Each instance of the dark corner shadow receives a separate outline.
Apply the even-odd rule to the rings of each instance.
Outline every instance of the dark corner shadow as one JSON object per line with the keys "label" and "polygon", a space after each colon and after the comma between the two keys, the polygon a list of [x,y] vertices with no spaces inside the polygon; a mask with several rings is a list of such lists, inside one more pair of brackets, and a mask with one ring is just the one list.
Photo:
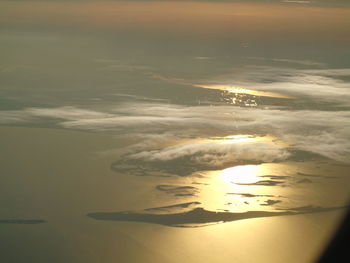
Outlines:
{"label": "dark corner shadow", "polygon": [[139,222],[158,224],[167,226],[178,227],[196,227],[206,225],[204,224],[229,222],[239,220],[254,218],[277,216],[295,215],[324,212],[345,208],[348,206],[340,207],[323,207],[307,206],[305,207],[287,209],[281,212],[259,211],[250,211],[241,213],[227,212],[218,212],[205,210],[204,208],[195,208],[189,211],[180,213],[162,214],[140,213],[127,211],[121,212],[100,212],[87,214],[87,216],[96,220],[122,221]]}
{"label": "dark corner shadow", "polygon": [[46,220],[36,219],[0,219],[0,224],[36,224],[47,223],[47,221]]}
{"label": "dark corner shadow", "polygon": [[339,226],[338,229],[332,239],[324,250],[322,255],[317,262],[320,263],[346,262],[350,262],[349,246],[350,240],[350,211],[349,208],[342,221]]}

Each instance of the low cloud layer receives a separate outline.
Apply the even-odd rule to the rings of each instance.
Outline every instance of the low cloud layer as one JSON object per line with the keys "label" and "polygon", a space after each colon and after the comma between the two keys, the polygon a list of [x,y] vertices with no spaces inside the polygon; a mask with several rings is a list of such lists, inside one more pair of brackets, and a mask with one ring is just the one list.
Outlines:
{"label": "low cloud layer", "polygon": [[256,142],[244,144],[232,143],[223,144],[212,142],[206,142],[202,143],[189,143],[181,144],[156,150],[142,151],[128,156],[127,158],[152,162],[159,161],[168,161],[183,158],[190,158],[191,163],[195,165],[207,167],[215,167],[220,168],[233,163],[248,161],[269,162],[286,159],[289,155],[287,151],[283,147],[271,142]]}
{"label": "low cloud layer", "polygon": [[[236,160],[251,160],[267,162],[287,158],[291,151],[305,151],[340,161],[348,162],[350,154],[350,111],[333,111],[301,110],[297,111],[274,109],[243,108],[227,106],[184,106],[164,104],[153,104],[139,103],[135,104],[127,104],[117,109],[112,109],[107,112],[101,112],[71,107],[49,108],[30,108],[22,110],[0,112],[0,124],[35,124],[52,123],[57,127],[77,130],[114,132],[120,136],[129,138],[138,141],[133,145],[119,152],[129,154],[127,158],[152,161],[167,161],[190,156],[192,161],[209,165],[215,166]],[[263,136],[268,135],[276,137],[276,141],[266,141],[237,144],[220,144],[206,141],[200,142],[190,139],[197,138],[207,139],[217,135],[224,136],[237,134],[249,134],[255,136]],[[163,146],[169,143],[173,145]]]}
{"label": "low cloud layer", "polygon": [[[211,80],[202,81],[206,84],[236,85],[240,87],[267,92],[274,92],[294,96],[293,103],[282,106],[262,105],[250,108],[224,104],[212,104],[189,106],[167,103],[161,100],[140,100],[132,98],[117,105],[108,104],[90,109],[72,106],[49,108],[25,108],[21,110],[0,111],[0,125],[34,125],[95,132],[109,132],[133,142],[127,147],[116,150],[112,149],[104,153],[115,155],[121,159],[112,165],[112,169],[127,171],[139,175],[153,174],[160,170],[160,176],[166,176],[170,174],[187,175],[199,170],[224,168],[234,164],[247,163],[277,162],[290,159],[301,153],[306,153],[314,157],[318,156],[348,163],[350,162],[350,111],[348,111],[350,96],[349,83],[347,79],[350,75],[350,69],[323,69],[324,65],[320,64],[318,69],[296,69],[272,67],[250,67],[240,72],[234,70],[229,74],[223,75]],[[256,139],[244,142],[212,140],[215,138],[223,138],[234,135],[247,135]],[[313,64],[310,60],[300,64]],[[282,99],[272,97],[269,99],[277,101]],[[189,85],[189,81],[185,81],[184,85]],[[306,107],[296,106],[298,103]],[[284,64],[287,59],[281,59]],[[294,60],[289,62],[296,64]]]}

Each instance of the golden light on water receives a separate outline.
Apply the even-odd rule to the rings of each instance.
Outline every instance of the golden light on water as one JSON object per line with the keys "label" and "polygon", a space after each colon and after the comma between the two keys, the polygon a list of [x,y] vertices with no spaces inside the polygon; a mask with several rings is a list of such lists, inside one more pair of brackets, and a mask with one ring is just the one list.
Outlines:
{"label": "golden light on water", "polygon": [[223,211],[241,212],[257,210],[273,210],[273,207],[268,207],[264,205],[265,201],[279,195],[281,190],[280,187],[272,187],[256,184],[256,183],[267,179],[262,176],[273,173],[276,167],[272,167],[268,164],[262,164],[260,165],[242,165],[214,171],[208,171],[203,174],[206,179],[207,187],[203,187],[201,194],[201,201],[205,206],[207,208],[216,211]]}
{"label": "golden light on water", "polygon": [[251,135],[232,135],[228,136],[222,137],[217,137],[209,140],[209,141],[219,143],[225,144],[236,143],[245,143],[257,141],[257,140],[262,137],[255,137]]}
{"label": "golden light on water", "polygon": [[178,143],[174,142],[168,145],[192,144],[205,144],[209,143],[220,144],[237,144],[258,143],[275,143],[275,144],[287,146],[287,144],[286,143],[279,140],[275,137],[267,135],[265,136],[260,136],[245,134],[237,134],[235,135],[231,135],[219,137],[202,138],[185,140],[180,141],[176,142]]}
{"label": "golden light on water", "polygon": [[241,166],[237,166],[225,169],[220,171],[218,175],[220,179],[220,180],[226,184],[249,184],[258,182],[258,181],[262,179],[258,177],[259,171],[261,170],[259,166],[257,165],[245,165]]}
{"label": "golden light on water", "polygon": [[220,85],[215,84],[213,85],[200,84],[196,84],[193,86],[208,89],[222,90],[234,94],[246,94],[254,96],[260,96],[278,98],[292,98],[292,97],[279,93],[274,92],[262,91],[250,89],[243,88],[230,85],[224,85],[220,84]]}
{"label": "golden light on water", "polygon": [[207,140],[207,142],[212,142],[220,144],[233,144],[240,143],[238,144],[253,143],[261,143],[272,142],[276,144],[287,146],[287,144],[286,143],[279,140],[275,137],[266,135],[267,136],[259,136],[251,135],[240,134],[236,135],[232,135],[221,137],[214,137]]}

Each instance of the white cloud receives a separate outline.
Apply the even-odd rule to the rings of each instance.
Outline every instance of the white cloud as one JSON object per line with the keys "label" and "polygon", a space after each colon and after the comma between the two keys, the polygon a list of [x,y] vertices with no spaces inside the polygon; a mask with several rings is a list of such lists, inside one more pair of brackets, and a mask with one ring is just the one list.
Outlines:
{"label": "white cloud", "polygon": [[110,117],[114,116],[111,114],[93,111],[91,110],[81,109],[69,106],[65,106],[67,107],[51,108],[29,108],[24,111],[26,111],[28,115],[30,115],[34,117],[39,117],[56,118],[66,120],[89,119],[98,119],[103,118]]}
{"label": "white cloud", "polygon": [[[184,106],[164,104],[129,103],[107,113],[70,107],[64,107],[48,109],[42,108],[30,108],[19,111],[0,111],[0,123],[46,122],[49,118],[58,126],[70,129],[97,131],[113,131],[136,140],[136,144],[125,150],[134,153],[133,158],[155,159],[164,160],[190,155],[199,162],[225,162],[225,160],[240,159],[258,159],[262,161],[275,160],[286,157],[289,149],[308,151],[330,158],[342,161],[350,161],[350,111],[324,111],[300,110],[296,111],[276,109],[243,108],[226,106]],[[271,135],[290,144],[290,146],[282,146],[273,142],[251,143],[238,145],[220,145],[209,143],[184,143],[180,140],[194,138],[209,138],[213,136],[224,136],[233,134],[250,134],[258,136]],[[172,142],[173,146],[164,146],[168,142]],[[159,144],[163,144],[161,148],[155,149]],[[177,139],[181,144],[176,143]]]}
{"label": "white cloud", "polygon": [[[204,163],[214,166],[239,160],[274,161],[287,158],[290,152],[297,151],[307,151],[329,158],[345,162],[350,162],[350,111],[331,111],[319,110],[312,106],[313,101],[325,101],[350,106],[350,91],[349,84],[340,78],[350,76],[350,69],[298,69],[267,67],[247,67],[242,71],[222,76],[207,82],[242,86],[250,89],[275,92],[299,96],[309,101],[311,110],[291,110],[287,108],[242,108],[229,105],[203,106],[188,106],[169,104],[160,101],[150,100],[146,103],[136,98],[130,97],[130,101],[118,105],[118,107],[104,105],[102,110],[83,109],[71,106],[52,108],[27,108],[22,110],[0,111],[0,124],[37,123],[55,125],[62,128],[90,131],[104,131],[115,132],[117,136],[132,138],[135,143],[125,149],[118,150],[117,153],[124,154],[131,158],[147,161],[168,161],[183,157],[190,158],[193,163]],[[279,144],[273,141],[263,142],[253,142],[245,144],[218,144],[207,142],[196,142],[190,139],[197,138],[210,138],[214,136],[227,136],[237,134],[250,134],[256,136],[270,135],[286,142],[289,146]],[[101,61],[108,64],[115,61]]]}
{"label": "white cloud", "polygon": [[222,144],[213,142],[193,143],[188,143],[180,144],[173,146],[167,147],[163,149],[144,151],[126,156],[131,159],[139,159],[145,161],[169,161],[181,158],[189,158],[194,163],[200,165],[204,165],[207,167],[221,167],[231,163],[246,161],[269,162],[281,160],[285,160],[290,154],[281,146],[272,142],[257,142],[245,144],[232,143]]}
{"label": "white cloud", "polygon": [[81,109],[74,107],[68,106],[63,107],[53,108],[27,108],[23,110],[0,111],[0,123],[4,124],[11,123],[21,123],[32,122],[30,123],[41,122],[44,118],[51,119],[59,119],[58,123],[63,120],[63,121],[78,120],[91,120],[105,118],[113,116],[112,114],[105,113],[93,111],[91,110]]}

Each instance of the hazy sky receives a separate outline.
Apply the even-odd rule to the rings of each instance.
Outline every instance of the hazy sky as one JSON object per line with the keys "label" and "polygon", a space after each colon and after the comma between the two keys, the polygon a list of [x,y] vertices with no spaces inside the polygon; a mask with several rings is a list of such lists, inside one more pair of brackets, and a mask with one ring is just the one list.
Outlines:
{"label": "hazy sky", "polygon": [[230,38],[239,37],[243,39],[296,40],[300,39],[318,41],[350,41],[350,22],[348,18],[350,14],[350,8],[340,8],[320,7],[311,5],[271,3],[261,3],[195,2],[115,2],[89,1],[67,2],[55,1],[48,3],[27,1],[25,2],[1,2],[0,21],[3,29],[19,28],[51,30],[64,29],[74,30],[79,28],[83,30],[144,32],[181,34],[190,36],[195,35],[206,37],[213,37]]}

